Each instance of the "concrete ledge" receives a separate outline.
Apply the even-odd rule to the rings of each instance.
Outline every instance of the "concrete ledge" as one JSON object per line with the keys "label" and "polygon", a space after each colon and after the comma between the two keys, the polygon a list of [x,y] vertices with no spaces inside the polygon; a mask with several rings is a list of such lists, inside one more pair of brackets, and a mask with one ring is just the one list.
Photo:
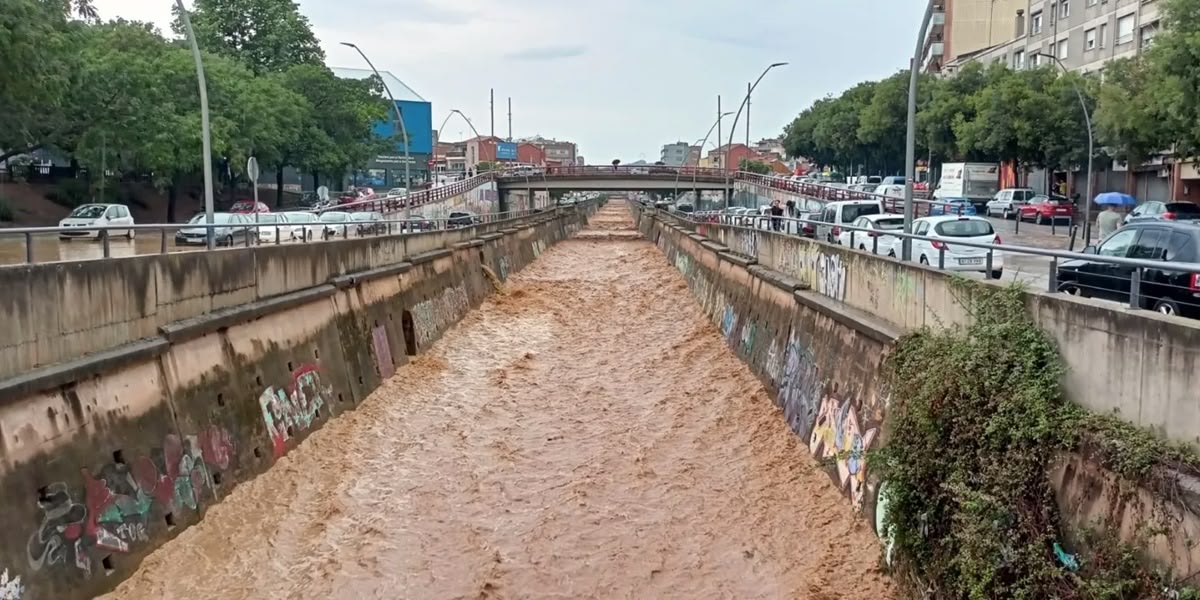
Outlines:
{"label": "concrete ledge", "polygon": [[747,268],[752,265],[758,264],[755,258],[746,257],[727,251],[723,252],[718,252],[718,256],[722,259]]}
{"label": "concrete ledge", "polygon": [[714,241],[705,239],[707,240],[701,242],[701,246],[715,253],[721,254],[719,253],[729,252],[729,248],[724,245]]}
{"label": "concrete ledge", "polygon": [[334,295],[338,287],[332,284],[326,284],[308,289],[264,300],[254,302],[179,321],[159,327],[160,331],[168,342],[177,343],[198,337],[236,324]]}
{"label": "concrete ledge", "polygon": [[481,241],[488,242],[505,237],[503,233],[494,233],[489,233],[483,234],[478,237]]}
{"label": "concrete ledge", "polygon": [[810,289],[809,285],[787,275],[771,269],[756,264],[748,267],[749,272],[762,280],[783,290],[790,293],[799,290],[805,290]]}
{"label": "concrete ledge", "polygon": [[690,238],[702,244],[708,240],[708,238],[702,235],[692,232],[690,232],[686,235]]}
{"label": "concrete ledge", "polygon": [[793,293],[797,302],[875,341],[890,345],[902,336],[899,329],[873,316],[849,307],[843,303],[828,297],[808,291],[797,291]]}
{"label": "concrete ledge", "polygon": [[408,262],[415,266],[436,260],[437,259],[449,256],[452,254],[451,250],[442,248],[444,249],[431,250],[409,257]]}
{"label": "concrete ledge", "polygon": [[464,249],[474,247],[482,246],[484,242],[482,239],[474,238],[469,240],[454,243],[451,247],[454,249]]}
{"label": "concrete ledge", "polygon": [[413,268],[413,263],[407,261],[403,261],[395,264],[350,274],[347,275],[353,283],[358,283],[368,281],[399,274],[409,271]]}
{"label": "concrete ledge", "polygon": [[507,235],[515,234],[519,232],[519,228],[514,228],[508,227],[510,228],[504,228],[500,229],[500,233]]}
{"label": "concrete ledge", "polygon": [[12,377],[0,380],[0,405],[21,400],[32,394],[63,386],[73,382],[116,370],[124,366],[152,359],[166,352],[170,345],[162,336],[134,342],[63,363],[40,368]]}

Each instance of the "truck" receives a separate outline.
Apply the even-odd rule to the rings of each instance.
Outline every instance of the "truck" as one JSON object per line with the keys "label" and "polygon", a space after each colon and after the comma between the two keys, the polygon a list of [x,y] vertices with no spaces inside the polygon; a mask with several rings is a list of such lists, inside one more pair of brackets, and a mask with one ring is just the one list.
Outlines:
{"label": "truck", "polygon": [[979,213],[983,214],[986,205],[1000,189],[1000,165],[995,163],[944,163],[938,187],[933,194],[933,199],[952,198],[966,198],[973,204]]}

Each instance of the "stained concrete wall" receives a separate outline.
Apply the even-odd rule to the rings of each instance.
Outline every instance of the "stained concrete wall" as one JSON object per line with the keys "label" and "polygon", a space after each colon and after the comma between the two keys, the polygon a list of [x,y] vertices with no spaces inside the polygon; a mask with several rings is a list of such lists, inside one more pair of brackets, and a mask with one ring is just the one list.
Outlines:
{"label": "stained concrete wall", "polygon": [[[687,277],[693,291],[736,349],[747,339],[752,348],[765,341],[768,353],[740,352],[778,398],[788,422],[820,458],[835,458],[834,479],[855,503],[861,502],[878,534],[881,523],[879,489],[887,484],[865,476],[867,459],[837,458],[843,451],[865,451],[882,442],[887,433],[881,430],[888,395],[878,378],[878,367],[900,332],[923,326],[942,327],[969,321],[968,299],[950,285],[950,278],[942,272],[837,246],[769,232],[715,225],[694,226],[667,213],[634,206],[640,232],[655,242]],[[1094,411],[1116,410],[1131,422],[1156,428],[1172,437],[1196,443],[1200,422],[1195,406],[1200,396],[1188,391],[1195,376],[1194,360],[1200,348],[1196,324],[1073,297],[1026,291],[1026,306],[1037,323],[1054,337],[1069,368],[1065,388],[1074,401]],[[1142,529],[1154,516],[1173,525],[1147,539],[1149,557],[1181,574],[1196,573],[1200,552],[1200,479],[1185,473],[1168,473],[1177,484],[1170,494],[1137,486],[1073,452],[1060,457],[1048,474],[1066,524],[1077,532],[1100,521],[1114,528],[1125,540],[1141,542]],[[812,422],[811,403],[795,404],[795,398],[816,398],[813,386],[821,390],[822,406],[837,407],[829,434],[834,453],[825,453],[812,432],[823,425],[820,415]],[[796,289],[791,307],[775,289]],[[810,381],[799,395],[792,389],[792,381]],[[787,349],[781,368],[777,352],[786,339]],[[782,321],[790,321],[788,337],[781,337]],[[815,308],[829,319],[808,319]],[[789,373],[817,373],[815,379]]]}
{"label": "stained concrete wall", "polygon": [[634,207],[640,232],[657,245],[686,279],[690,289],[731,347],[762,381],[777,403],[790,428],[807,443],[815,457],[827,463],[829,475],[850,501],[873,518],[879,483],[867,477],[867,457],[861,453],[881,443],[883,418],[889,396],[880,376],[882,362],[900,333],[897,328],[867,313],[828,297],[792,275],[746,261],[725,245],[669,223],[664,213]]}
{"label": "stained concrete wall", "polygon": [[[205,510],[241,483],[264,471],[326,421],[354,408],[413,354],[426,349],[494,289],[487,271],[504,280],[583,224],[595,207],[586,204],[508,223],[496,232],[465,230],[395,239],[365,239],[326,244],[147,257],[49,267],[31,272],[48,298],[92,309],[90,322],[71,313],[59,315],[36,296],[24,296],[22,340],[48,340],[52,331],[93,331],[89,346],[112,345],[75,362],[0,381],[0,518],[0,582],[11,582],[21,598],[84,599],[110,589],[134,570],[146,554],[204,516]],[[52,342],[59,353],[79,352],[70,342]],[[55,280],[70,289],[54,293]]]}

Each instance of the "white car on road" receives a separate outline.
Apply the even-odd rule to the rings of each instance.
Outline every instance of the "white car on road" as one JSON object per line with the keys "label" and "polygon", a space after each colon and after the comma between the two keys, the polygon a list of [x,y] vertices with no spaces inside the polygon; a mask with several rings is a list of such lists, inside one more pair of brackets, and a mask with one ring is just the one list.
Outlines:
{"label": "white car on road", "polygon": [[285,240],[311,241],[319,238],[323,235],[324,227],[315,213],[301,211],[279,212],[288,226],[280,232]]}
{"label": "white car on road", "polygon": [[330,239],[335,237],[339,237],[343,238],[347,237],[353,228],[351,215],[347,212],[335,211],[331,211],[320,214],[319,221],[324,224],[323,239]]}
{"label": "white car on road", "polygon": [[[60,239],[84,238],[91,239],[99,239],[102,231],[97,229],[87,230],[72,230],[72,228],[97,227],[112,227],[124,225],[134,225],[134,220],[127,206],[119,204],[85,204],[75,208],[68,216],[59,222],[59,235]],[[107,229],[108,237],[124,236],[132,239],[135,235],[134,229]]]}
{"label": "white car on road", "polygon": [[[955,244],[956,241],[998,245],[1002,241],[988,220],[978,216],[952,216],[919,217],[913,221],[913,234],[934,239],[928,240],[912,240],[912,259],[926,265],[937,266],[941,257],[941,269],[953,271],[987,272],[987,259],[988,249]],[[993,249],[990,276],[998,280],[1002,275],[1004,260],[1003,252]],[[895,257],[902,253],[902,238],[895,238],[888,255]]]}
{"label": "white car on road", "polygon": [[884,232],[893,231],[903,231],[904,216],[892,214],[872,214],[859,217],[849,225],[853,227],[867,229],[871,231],[862,231],[842,229],[834,241],[841,245],[868,252],[873,251],[877,254],[886,254],[892,247],[897,238]]}
{"label": "white car on road", "polygon": [[256,231],[256,236],[259,243],[264,244],[270,244],[289,239],[292,230],[286,221],[285,213],[257,213],[252,215],[246,215]]}

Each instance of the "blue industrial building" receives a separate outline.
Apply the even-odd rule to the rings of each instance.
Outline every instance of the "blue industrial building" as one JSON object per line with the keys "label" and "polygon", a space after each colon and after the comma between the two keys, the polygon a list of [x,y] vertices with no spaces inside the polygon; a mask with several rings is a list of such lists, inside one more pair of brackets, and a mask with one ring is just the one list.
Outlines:
{"label": "blue industrial building", "polygon": [[[379,189],[395,187],[409,187],[429,180],[429,162],[433,154],[432,105],[389,71],[381,71],[380,75],[400,110],[401,117],[408,135],[409,172],[412,182],[404,183],[404,141],[397,142],[394,152],[377,156],[367,164],[365,169],[354,174],[347,183],[353,185],[373,187]],[[370,69],[332,68],[336,76],[349,79],[365,79],[374,75]],[[393,119],[376,124],[374,131],[382,137],[392,137],[394,128]]]}

